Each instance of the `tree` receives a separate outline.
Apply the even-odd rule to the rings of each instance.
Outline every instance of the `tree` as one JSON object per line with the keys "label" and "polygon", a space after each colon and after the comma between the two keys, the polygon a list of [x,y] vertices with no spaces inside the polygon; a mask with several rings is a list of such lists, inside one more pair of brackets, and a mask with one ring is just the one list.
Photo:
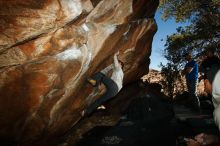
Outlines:
{"label": "tree", "polygon": [[[220,1],[218,0],[165,0],[161,0],[160,8],[163,12],[163,19],[166,20],[170,18],[174,18],[178,22],[190,21],[190,25],[184,28],[177,28],[177,32],[167,37],[167,39],[165,47],[165,51],[171,56],[174,54],[178,54],[178,57],[182,56],[184,52],[192,51],[195,55],[200,56],[200,54],[206,47],[220,48]],[[176,59],[171,57],[171,62]],[[220,49],[216,50],[220,52]],[[176,61],[181,61],[180,59]]]}
{"label": "tree", "polygon": [[161,74],[163,78],[163,82],[162,80],[161,83],[163,86],[165,94],[169,95],[168,96],[173,98],[175,95],[179,93],[184,91],[185,88],[183,80],[181,77],[179,70],[180,67],[181,69],[182,64],[179,63],[179,61],[178,54],[173,54],[171,57],[168,52],[165,52],[164,56],[168,61],[168,63],[164,65],[164,64],[161,63]]}

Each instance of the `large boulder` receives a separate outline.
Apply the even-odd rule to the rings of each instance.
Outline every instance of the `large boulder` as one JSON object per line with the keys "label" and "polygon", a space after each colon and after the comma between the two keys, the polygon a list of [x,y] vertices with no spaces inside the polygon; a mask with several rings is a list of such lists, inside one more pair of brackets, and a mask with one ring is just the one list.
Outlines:
{"label": "large boulder", "polygon": [[81,113],[88,105],[86,98],[93,92],[93,88],[85,81],[87,77],[104,68],[112,63],[114,53],[120,52],[119,59],[123,61],[125,65],[124,70],[125,74],[124,83],[125,84],[138,79],[148,72],[150,63],[149,59],[153,37],[157,29],[156,23],[153,17],[159,2],[154,0],[66,0],[8,0],[6,1],[0,0],[0,96],[0,136],[10,138],[25,143],[48,137],[58,136],[66,131],[76,124],[81,118]]}

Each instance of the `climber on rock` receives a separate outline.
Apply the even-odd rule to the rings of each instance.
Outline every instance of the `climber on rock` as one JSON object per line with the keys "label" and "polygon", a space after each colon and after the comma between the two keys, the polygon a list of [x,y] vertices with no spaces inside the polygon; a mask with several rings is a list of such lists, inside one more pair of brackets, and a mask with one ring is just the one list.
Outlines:
{"label": "climber on rock", "polygon": [[[89,115],[101,105],[108,100],[115,96],[121,89],[123,84],[123,80],[124,74],[122,68],[123,70],[123,62],[119,61],[117,57],[119,54],[119,52],[117,52],[114,56],[114,63],[107,67],[101,71],[95,74],[90,78],[87,79],[88,82],[94,87],[98,87],[98,89],[101,90],[99,87],[100,86],[104,85],[106,89],[104,94],[87,108],[88,109],[84,110],[82,115]],[[108,74],[111,70],[113,71],[111,77],[106,76],[108,75]]]}

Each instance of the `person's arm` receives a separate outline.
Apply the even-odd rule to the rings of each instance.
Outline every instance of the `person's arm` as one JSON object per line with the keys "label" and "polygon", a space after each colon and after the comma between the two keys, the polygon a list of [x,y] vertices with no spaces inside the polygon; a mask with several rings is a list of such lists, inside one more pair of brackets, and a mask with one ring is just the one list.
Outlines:
{"label": "person's arm", "polygon": [[117,56],[119,53],[118,51],[114,56],[114,60],[113,64],[112,64],[101,71],[101,73],[105,74],[106,75],[107,75],[109,71],[113,69],[116,70],[120,69],[121,67],[117,58]]}
{"label": "person's arm", "polygon": [[204,82],[204,91],[207,93],[211,94],[212,92],[212,85],[208,79],[205,79]]}
{"label": "person's arm", "polygon": [[193,69],[193,67],[185,67],[183,71],[182,70],[182,74],[186,74],[190,73]]}
{"label": "person's arm", "polygon": [[201,133],[195,136],[195,140],[201,144],[202,145],[207,145],[219,143],[219,136],[210,134]]}
{"label": "person's arm", "polygon": [[187,144],[187,146],[202,146],[201,143],[200,143],[197,141],[193,139],[185,139],[185,140]]}
{"label": "person's arm", "polygon": [[119,62],[117,57],[119,53],[118,51],[115,55],[114,53],[114,62],[113,66],[115,70],[121,69],[121,66]]}
{"label": "person's arm", "polygon": [[196,65],[196,62],[191,63],[193,62],[189,63],[191,64],[185,66],[184,71],[183,69],[182,74],[187,74],[191,72]]}
{"label": "person's arm", "polygon": [[199,82],[204,79],[205,79],[205,75],[203,74],[201,74],[198,79],[199,81]]}
{"label": "person's arm", "polygon": [[106,75],[107,75],[109,71],[113,69],[113,65],[112,64],[102,70],[101,73],[105,74]]}

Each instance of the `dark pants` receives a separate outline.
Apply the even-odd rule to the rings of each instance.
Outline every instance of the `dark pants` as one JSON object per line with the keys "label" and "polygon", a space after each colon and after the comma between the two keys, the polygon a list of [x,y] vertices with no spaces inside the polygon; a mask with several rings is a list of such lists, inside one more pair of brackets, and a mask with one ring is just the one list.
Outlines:
{"label": "dark pants", "polygon": [[192,102],[193,106],[197,107],[198,109],[200,107],[200,103],[199,99],[197,95],[197,80],[187,80],[186,83],[187,81],[187,86],[191,102]]}
{"label": "dark pants", "polygon": [[92,79],[96,80],[96,86],[98,86],[102,83],[104,84],[106,88],[106,92],[98,99],[87,108],[86,113],[88,115],[90,114],[95,110],[101,105],[105,102],[110,99],[116,95],[117,95],[118,91],[118,89],[117,85],[112,79],[105,75],[99,72],[100,73],[96,73],[93,77],[92,75]]}

